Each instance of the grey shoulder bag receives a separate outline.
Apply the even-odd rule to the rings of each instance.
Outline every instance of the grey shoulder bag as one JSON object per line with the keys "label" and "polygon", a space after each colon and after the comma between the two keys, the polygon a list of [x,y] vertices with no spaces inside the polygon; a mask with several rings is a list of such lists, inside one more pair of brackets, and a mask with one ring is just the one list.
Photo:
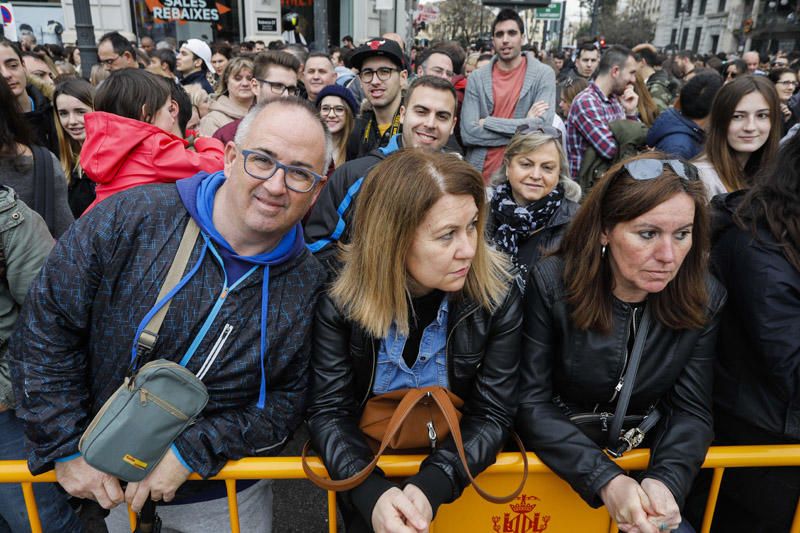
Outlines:
{"label": "grey shoulder bag", "polygon": [[208,392],[201,380],[180,364],[164,359],[149,362],[136,371],[136,364],[153,350],[171,299],[189,278],[181,280],[200,230],[194,220],[190,218],[171,266],[146,325],[141,330],[133,350],[128,375],[123,383],[105,403],[82,435],[79,444],[79,450],[88,464],[129,483],[141,481],[158,464],[173,442],[200,415],[208,400]]}

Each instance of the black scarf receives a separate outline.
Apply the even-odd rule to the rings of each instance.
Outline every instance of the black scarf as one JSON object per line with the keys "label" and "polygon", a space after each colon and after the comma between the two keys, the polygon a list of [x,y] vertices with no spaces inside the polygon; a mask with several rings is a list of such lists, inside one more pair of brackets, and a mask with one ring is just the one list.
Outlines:
{"label": "black scarf", "polygon": [[491,203],[492,212],[496,221],[494,232],[491,238],[496,248],[508,254],[516,266],[527,270],[527,265],[520,265],[517,258],[519,242],[545,227],[562,202],[564,197],[563,187],[559,184],[547,195],[539,200],[524,206],[518,206],[512,195],[510,184],[506,182],[495,187]]}

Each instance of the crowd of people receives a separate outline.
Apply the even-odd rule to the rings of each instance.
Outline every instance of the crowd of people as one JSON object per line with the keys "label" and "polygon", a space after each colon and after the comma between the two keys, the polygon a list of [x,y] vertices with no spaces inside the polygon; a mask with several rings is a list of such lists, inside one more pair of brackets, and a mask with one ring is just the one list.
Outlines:
{"label": "crowd of people", "polygon": [[[45,531],[129,531],[125,501],[138,513],[149,499],[157,503],[164,530],[214,532],[228,528],[228,504],[222,482],[186,482],[191,472],[213,477],[230,459],[279,453],[305,420],[315,449],[334,479],[350,478],[370,463],[373,452],[359,425],[369,399],[395,391],[440,385],[464,400],[460,425],[468,473],[452,438],[436,441],[418,473],[403,481],[377,471],[337,498],[347,531],[426,532],[441,505],[454,502],[477,474],[493,463],[513,432],[591,506],[604,506],[623,532],[641,533],[699,530],[710,479],[699,471],[709,445],[800,443],[800,131],[799,51],[699,56],[688,50],[666,55],[647,42],[630,48],[585,41],[574,50],[543,51],[526,44],[524,23],[516,11],[502,8],[491,26],[491,41],[466,48],[454,41],[410,48],[396,33],[310,52],[301,38],[275,42],[131,41],[116,31],[101,37],[90,79],[82,78],[80,50],[0,40],[0,371],[0,459],[26,459],[33,474],[55,469],[58,484],[35,487]],[[130,372],[140,332],[165,300],[171,304],[146,360],[173,359],[201,377],[210,397],[200,416],[178,436],[142,481],[125,483],[89,464],[78,450],[82,433]],[[787,532],[800,494],[798,467],[726,472],[714,519],[714,531]],[[266,533],[272,530],[272,482],[254,479],[237,483],[241,530]],[[20,487],[0,486],[0,532],[29,529]],[[162,299],[161,290],[190,220],[201,229],[179,284]],[[639,445],[652,449],[647,470],[626,473],[611,458]]]}

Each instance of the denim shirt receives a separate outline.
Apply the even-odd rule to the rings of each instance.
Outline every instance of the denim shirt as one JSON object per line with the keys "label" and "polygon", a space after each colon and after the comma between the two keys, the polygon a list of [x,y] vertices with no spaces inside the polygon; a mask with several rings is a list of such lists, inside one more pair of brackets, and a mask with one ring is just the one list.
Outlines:
{"label": "denim shirt", "polygon": [[445,295],[440,303],[436,319],[425,328],[421,338],[418,357],[410,370],[403,359],[403,352],[408,336],[398,334],[393,323],[388,335],[381,340],[377,358],[377,367],[372,392],[377,395],[404,388],[418,388],[436,385],[448,388],[446,352],[448,317],[448,299]]}

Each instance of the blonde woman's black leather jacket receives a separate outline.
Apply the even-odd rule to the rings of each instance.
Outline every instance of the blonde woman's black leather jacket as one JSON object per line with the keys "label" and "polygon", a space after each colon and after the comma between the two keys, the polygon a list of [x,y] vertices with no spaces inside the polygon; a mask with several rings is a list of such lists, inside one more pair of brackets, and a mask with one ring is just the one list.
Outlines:
{"label": "blonde woman's black leather jacket", "polygon": [[[563,283],[563,260],[556,255],[539,262],[531,272],[526,291],[525,316],[520,371],[520,404],[516,427],[528,449],[534,452],[588,503],[596,507],[602,505],[598,491],[612,479],[624,472],[566,416],[553,400],[557,396],[569,406],[581,406],[583,412],[590,412],[599,404],[598,411],[615,412],[614,390],[625,368],[632,307],[614,298],[612,331],[606,334],[578,329],[573,325]],[[709,298],[707,306],[708,323],[702,330],[674,330],[652,320],[627,413],[643,414],[657,401],[662,415],[660,422],[648,435],[652,451],[651,461],[644,476],[663,481],[681,506],[712,440],[712,387],[716,337],[720,311],[726,295],[723,286],[709,275],[707,279]]]}
{"label": "blonde woman's black leather jacket", "polygon": [[[474,476],[493,463],[508,437],[516,412],[517,400],[516,396],[522,322],[522,301],[519,289],[514,283],[502,303],[493,314],[469,300],[452,301],[448,322],[447,361],[449,389],[465,401],[460,425],[468,463]],[[328,295],[323,295],[318,304],[313,333],[311,364],[311,388],[307,418],[313,446],[322,458],[333,479],[342,479],[353,475],[369,463],[374,454],[357,426],[365,404],[371,393],[380,338],[374,338],[348,319]],[[423,462],[419,473],[406,481],[416,485],[426,494],[435,513],[440,504],[455,501],[469,482],[449,437]],[[377,471],[360,486],[347,494],[368,525],[376,501],[386,490],[397,485]]]}

